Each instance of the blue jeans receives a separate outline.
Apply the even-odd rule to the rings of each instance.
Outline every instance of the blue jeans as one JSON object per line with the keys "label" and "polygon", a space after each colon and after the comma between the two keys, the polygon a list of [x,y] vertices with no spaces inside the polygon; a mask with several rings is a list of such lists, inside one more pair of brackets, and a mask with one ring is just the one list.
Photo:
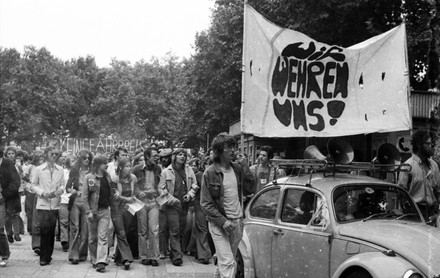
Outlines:
{"label": "blue jeans", "polygon": [[70,213],[68,209],[68,204],[64,204],[62,203],[60,204],[59,215],[59,219],[60,235],[60,239],[61,243],[65,242],[69,242],[69,225],[70,227],[69,219],[69,215]]}
{"label": "blue jeans", "polygon": [[0,204],[0,255],[1,259],[5,260],[9,258],[10,254],[9,244],[5,232],[5,225],[6,213],[5,204]]}
{"label": "blue jeans", "polygon": [[124,262],[126,261],[133,262],[132,252],[128,243],[126,229],[124,221],[123,214],[125,209],[121,205],[120,207],[111,209],[111,217],[114,228],[114,230],[117,240],[116,250],[115,257],[115,262]]}
{"label": "blue jeans", "polygon": [[229,234],[226,233],[223,228],[218,226],[212,222],[209,222],[209,229],[216,249],[216,253],[218,261],[216,272],[220,274],[220,277],[225,278],[231,278],[235,277],[236,267],[236,263],[235,258],[237,251],[239,242],[240,242],[243,234],[243,230],[242,219],[229,220],[236,226],[233,232]]}
{"label": "blue jeans", "polygon": [[87,259],[88,245],[88,231],[87,216],[85,212],[85,205],[81,198],[76,198],[74,202],[70,211],[70,236],[69,259],[70,261],[75,260],[84,261]]}
{"label": "blue jeans", "polygon": [[107,235],[110,221],[110,208],[103,209],[99,208],[97,213],[92,216],[94,218],[88,219],[89,239],[89,251],[90,259],[92,264],[96,264],[101,263],[107,265],[108,249]]}
{"label": "blue jeans", "polygon": [[159,207],[157,203],[152,204],[146,204],[141,210],[137,212],[138,226],[139,248],[139,254],[141,259],[158,260],[159,258]]}

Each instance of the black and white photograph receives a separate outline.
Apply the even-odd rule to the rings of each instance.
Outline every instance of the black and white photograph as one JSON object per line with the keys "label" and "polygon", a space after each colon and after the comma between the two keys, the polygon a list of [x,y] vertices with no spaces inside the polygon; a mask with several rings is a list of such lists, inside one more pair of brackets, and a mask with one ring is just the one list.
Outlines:
{"label": "black and white photograph", "polygon": [[191,278],[440,278],[440,0],[186,0],[0,0],[0,278],[176,277]]}

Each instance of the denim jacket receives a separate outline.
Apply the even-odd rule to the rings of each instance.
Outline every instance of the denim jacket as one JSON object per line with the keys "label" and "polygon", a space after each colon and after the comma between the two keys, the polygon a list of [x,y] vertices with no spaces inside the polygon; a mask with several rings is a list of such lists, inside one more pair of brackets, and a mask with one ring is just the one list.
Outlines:
{"label": "denim jacket", "polygon": [[[84,184],[83,189],[82,196],[85,207],[85,213],[88,214],[91,212],[96,215],[98,211],[98,205],[100,193],[100,188],[101,184],[99,178],[94,173],[90,173],[85,176],[85,181],[82,183]],[[106,172],[103,177],[106,178],[111,190],[113,188],[116,188],[116,186],[112,181],[110,177]],[[95,183],[94,189],[90,188],[88,181],[90,179],[94,180],[94,185]],[[111,195],[113,195],[112,191],[111,191]]]}
{"label": "denim jacket", "polygon": [[159,196],[158,186],[160,181],[161,175],[161,170],[160,166],[156,165],[154,165],[152,170],[154,174],[154,187],[156,191],[152,196],[147,196],[143,198],[139,198],[139,194],[146,191],[145,178],[146,180],[145,173],[145,169],[147,166],[142,167],[141,165],[137,165],[132,169],[132,173],[137,177],[137,182],[134,189],[134,195],[140,200],[144,202],[147,202],[149,198],[155,198]]}
{"label": "denim jacket", "polygon": [[[166,190],[172,195],[174,195],[175,177],[174,169],[173,168],[171,163],[168,167],[163,170],[161,174],[161,178],[159,184],[159,193],[162,194]],[[194,195],[195,197],[195,192],[198,190],[197,181],[194,173],[192,169],[192,168],[187,165],[185,165],[186,182],[188,195],[189,193],[193,199]]]}
{"label": "denim jacket", "polygon": [[[201,198],[200,203],[202,209],[207,216],[208,221],[212,222],[221,228],[227,219],[223,202],[224,191],[223,178],[223,173],[214,163],[207,168],[204,173],[202,179]],[[243,205],[243,194],[248,195],[254,193],[254,178],[248,167],[243,170],[242,166],[231,161],[231,166],[233,169],[237,179],[238,191],[240,204]]]}

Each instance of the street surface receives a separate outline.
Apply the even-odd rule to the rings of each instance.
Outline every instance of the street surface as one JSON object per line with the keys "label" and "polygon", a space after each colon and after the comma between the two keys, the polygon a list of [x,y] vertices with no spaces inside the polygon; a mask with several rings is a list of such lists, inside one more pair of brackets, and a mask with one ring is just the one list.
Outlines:
{"label": "street surface", "polygon": [[22,236],[22,241],[10,244],[11,254],[7,267],[0,267],[0,278],[25,277],[40,277],[44,278],[57,277],[63,278],[92,277],[108,278],[137,277],[151,278],[154,277],[165,277],[200,278],[213,277],[215,267],[213,264],[205,265],[198,263],[194,257],[185,255],[183,259],[183,265],[179,267],[172,265],[170,259],[159,260],[159,267],[146,266],[142,265],[139,260],[135,260],[131,265],[130,270],[124,270],[122,266],[118,267],[111,260],[104,273],[98,273],[91,265],[89,261],[85,262],[81,262],[77,265],[73,265],[67,260],[68,252],[63,252],[61,246],[60,242],[55,242],[53,259],[50,265],[41,267],[39,264],[39,257],[35,254],[31,248],[31,235]]}

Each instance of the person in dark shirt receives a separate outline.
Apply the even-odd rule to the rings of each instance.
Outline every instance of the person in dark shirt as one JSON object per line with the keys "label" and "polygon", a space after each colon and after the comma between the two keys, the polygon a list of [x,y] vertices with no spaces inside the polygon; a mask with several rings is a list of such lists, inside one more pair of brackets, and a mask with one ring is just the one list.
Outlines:
{"label": "person in dark shirt", "polygon": [[[24,223],[20,216],[21,206],[20,202],[17,202],[17,205],[7,207],[6,210],[5,228],[7,233],[8,242],[13,244],[14,240],[21,241],[20,232],[20,223]],[[23,174],[22,166],[16,165],[16,160],[19,156],[16,148],[12,146],[6,147],[6,149],[4,158],[10,161],[15,167],[17,172],[20,179],[20,185]],[[22,191],[21,185],[18,192]],[[16,198],[20,200],[20,197]],[[23,156],[23,154],[20,155]]]}
{"label": "person in dark shirt", "polygon": [[15,207],[20,205],[20,196],[18,191],[20,184],[20,179],[18,174],[13,164],[5,159],[3,157],[3,150],[0,149],[0,216],[0,266],[6,266],[10,255],[9,244],[5,232],[4,228],[5,224],[6,214],[8,207]]}
{"label": "person in dark shirt", "polygon": [[[89,238],[89,253],[92,265],[95,267],[98,272],[104,272],[107,264],[108,250],[108,240],[107,236],[111,217],[110,216],[110,206],[112,194],[112,188],[116,188],[107,172],[107,157],[102,155],[97,155],[93,160],[91,173],[87,174],[83,182],[84,186],[82,195],[88,220]],[[119,198],[118,190],[114,190],[114,198]]]}
{"label": "person in dark shirt", "polygon": [[132,171],[137,178],[137,182],[134,189],[136,197],[143,202],[145,206],[141,210],[137,212],[139,241],[138,241],[141,263],[145,265],[159,266],[158,260],[160,255],[159,254],[159,205],[155,198],[159,196],[158,187],[161,175],[161,168],[156,162],[158,155],[157,149],[153,147],[148,147],[144,152],[145,164],[136,166]]}
{"label": "person in dark shirt", "polygon": [[183,149],[180,148],[173,151],[172,164],[162,171],[161,178],[158,186],[161,197],[165,197],[169,199],[163,207],[170,233],[170,244],[171,258],[173,265],[178,266],[182,265],[182,244],[181,240],[185,231],[186,219],[190,200],[194,198],[195,193],[198,189],[196,178],[191,167],[185,165],[187,157],[187,152]]}

